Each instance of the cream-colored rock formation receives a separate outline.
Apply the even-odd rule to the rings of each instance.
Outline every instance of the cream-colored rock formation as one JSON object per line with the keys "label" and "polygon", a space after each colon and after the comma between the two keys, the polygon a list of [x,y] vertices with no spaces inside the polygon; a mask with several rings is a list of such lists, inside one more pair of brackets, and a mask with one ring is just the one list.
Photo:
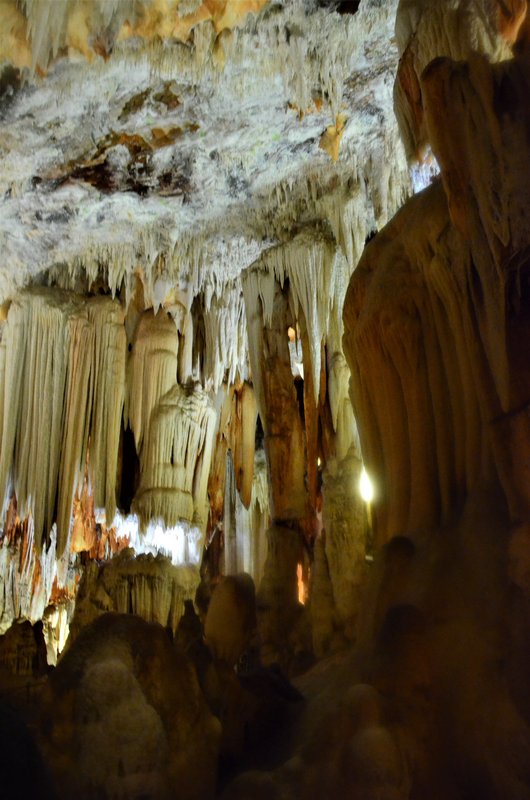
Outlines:
{"label": "cream-colored rock formation", "polygon": [[[525,0],[188,0],[0,0],[0,688],[30,731],[57,796],[140,797],[413,800],[530,800],[530,714],[527,669],[530,652],[530,551],[528,306],[530,13]],[[0,787],[18,786],[13,763],[0,764]],[[360,496],[366,470],[373,484],[369,502]]]}

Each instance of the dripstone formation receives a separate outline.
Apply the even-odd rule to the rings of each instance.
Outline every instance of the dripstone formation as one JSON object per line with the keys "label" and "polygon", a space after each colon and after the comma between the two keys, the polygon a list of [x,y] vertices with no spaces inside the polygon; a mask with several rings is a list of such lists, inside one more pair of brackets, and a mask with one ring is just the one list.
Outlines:
{"label": "dripstone formation", "polygon": [[0,794],[7,797],[268,800],[530,800],[530,352],[530,166],[530,14],[526,0],[336,0],[0,0],[0,724],[2,735]]}

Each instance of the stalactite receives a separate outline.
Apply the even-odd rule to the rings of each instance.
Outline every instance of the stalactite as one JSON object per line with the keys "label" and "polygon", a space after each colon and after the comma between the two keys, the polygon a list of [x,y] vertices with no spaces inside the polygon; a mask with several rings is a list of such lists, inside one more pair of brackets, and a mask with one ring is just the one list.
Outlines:
{"label": "stalactite", "polygon": [[132,506],[145,526],[152,520],[162,519],[167,526],[174,526],[179,520],[196,521],[200,527],[206,523],[206,494],[217,416],[207,393],[199,387],[187,389],[176,385],[163,396],[151,417],[150,439],[145,443],[141,463],[142,471],[140,485]]}
{"label": "stalactite", "polygon": [[125,337],[122,312],[118,304],[108,298],[98,297],[85,301],[72,295],[33,289],[20,295],[11,306],[4,332],[6,359],[3,388],[3,436],[0,458],[0,492],[4,498],[4,514],[12,493],[16,494],[19,511],[22,517],[33,515],[37,548],[51,529],[57,493],[58,552],[63,552],[68,534],[74,493],[81,483],[89,447],[89,474],[96,488],[96,504],[106,507],[109,517],[114,516],[115,502],[118,442],[120,434],[125,364]]}
{"label": "stalactite", "polygon": [[239,391],[234,392],[234,407],[232,413],[231,442],[236,483],[241,500],[244,506],[248,508],[250,504],[253,484],[255,451],[255,442],[257,410],[254,392],[250,384],[244,383]]}
{"label": "stalactite", "polygon": [[233,402],[234,387],[225,390],[220,407],[219,420],[208,483],[208,493],[210,510],[209,527],[209,534],[213,536],[223,518],[227,456],[230,440],[230,425]]}
{"label": "stalactite", "polygon": [[345,457],[352,445],[359,454],[361,452],[357,425],[349,395],[350,371],[341,349],[332,353],[328,358],[328,369],[327,390],[332,422],[335,435],[335,445],[336,455],[339,460]]}
{"label": "stalactite", "polygon": [[[61,615],[62,621],[57,637],[45,631],[45,636],[49,652],[56,654],[63,647],[81,570],[67,549],[59,558],[56,548],[56,527],[52,527],[49,545],[39,553],[35,545],[33,522],[31,516],[22,523],[16,515],[16,509],[13,505],[0,542],[0,632],[4,633],[16,620],[28,620],[32,623],[45,619],[48,607],[55,607]],[[59,607],[65,609],[59,612]]]}
{"label": "stalactite", "polygon": [[269,484],[265,452],[263,449],[258,449],[255,454],[251,500],[250,506],[251,548],[251,568],[248,570],[254,579],[256,586],[259,586],[262,578],[267,554],[267,541],[266,534],[270,524],[269,489]]}
{"label": "stalactite", "polygon": [[253,390],[250,384],[244,383],[227,390],[222,406],[211,471],[208,484],[208,493],[210,506],[209,533],[212,538],[222,529],[224,545],[221,565],[223,574],[235,574],[242,571],[250,573],[256,582],[260,580],[265,554],[265,532],[269,523],[269,489],[264,451],[255,447],[257,409]]}
{"label": "stalactite", "polygon": [[67,345],[65,319],[70,308],[65,313],[64,298],[54,299],[47,294],[27,293],[12,304],[4,333],[6,360],[2,390],[4,417],[2,427],[4,433],[0,458],[0,495],[3,499],[3,516],[6,512],[12,492],[16,493],[21,516],[32,514],[37,535],[37,545],[51,529],[60,463],[62,415],[62,399],[65,389],[67,367],[64,352]]}
{"label": "stalactite", "polygon": [[264,451],[257,451],[255,464],[253,468],[254,477],[248,509],[243,503],[237,489],[236,474],[230,453],[226,462],[226,472],[223,526],[224,547],[223,551],[222,570],[224,575],[235,575],[241,572],[245,572],[251,575],[257,586],[261,579],[267,551],[266,532],[269,526],[269,489]]}
{"label": "stalactite", "polygon": [[225,472],[223,514],[222,526],[224,543],[222,556],[223,564],[223,575],[234,575],[241,571],[244,560],[244,549],[248,540],[249,530],[238,530],[238,518],[236,504],[237,494],[234,471],[233,460],[229,452],[226,457]]}
{"label": "stalactite", "polygon": [[265,430],[267,424],[266,411],[265,389],[262,375],[261,362],[263,350],[263,330],[265,325],[271,324],[275,285],[274,276],[259,264],[244,273],[242,285],[245,303],[248,335],[249,359],[251,368],[253,385],[256,398],[257,408]]}
{"label": "stalactite", "polygon": [[[211,283],[218,293],[272,244],[292,237],[299,225],[327,220],[352,269],[364,241],[365,230],[384,223],[411,188],[395,125],[386,112],[389,84],[373,66],[391,32],[395,3],[364,2],[357,14],[341,18],[323,8],[297,0],[278,7],[266,5],[261,14],[240,17],[234,34],[218,32],[226,52],[226,69],[222,73],[203,47],[212,29],[212,1],[203,20],[195,22],[192,40],[184,46],[161,12],[157,18],[150,4],[136,3],[133,15],[129,1],[53,3],[36,1],[22,5],[5,1],[2,6],[24,23],[23,9],[35,34],[35,58],[45,61],[69,39],[67,18],[84,19],[81,53],[97,44],[98,57],[91,66],[66,62],[46,77],[46,90],[57,98],[57,119],[65,120],[58,131],[54,126],[54,147],[47,146],[55,117],[37,91],[8,127],[8,152],[1,157],[0,192],[6,199],[0,235],[9,269],[0,266],[2,299],[9,296],[31,276],[46,272],[50,281],[65,288],[85,291],[101,276],[112,294],[122,291],[127,303],[133,293],[136,270],[144,273],[147,300],[157,309],[163,285],[186,286],[191,300]],[[228,121],[224,113],[226,98],[248,102],[242,112],[249,123],[254,119],[265,83],[274,88],[276,105],[289,109],[269,133],[234,147],[227,128],[227,145],[215,150],[209,138],[183,127],[179,144],[156,149],[143,190],[150,195],[145,198],[130,191],[99,193],[83,180],[65,178],[75,161],[95,161],[93,145],[117,137],[151,137],[143,128],[161,130],[168,114],[167,91],[186,116],[214,87],[215,101],[207,104],[224,133]],[[359,128],[353,113],[343,131],[341,157],[335,166],[316,156],[319,134],[347,106],[355,105],[358,92],[362,127],[370,129],[359,153]],[[167,86],[177,75],[198,94],[191,104],[180,99]],[[167,198],[167,176],[175,173],[175,157],[182,182],[174,201]],[[132,32],[145,11],[154,26],[144,40]],[[26,113],[44,118],[41,126],[24,141]],[[73,147],[69,129],[72,112],[84,139]],[[394,68],[395,48],[385,46],[384,74]],[[54,191],[34,193],[34,178],[50,186]],[[234,193],[224,191],[226,175],[237,178]],[[163,25],[162,40],[154,39],[155,18]],[[56,19],[53,34],[37,20]],[[182,166],[178,157],[182,147],[190,156]],[[101,43],[101,35],[112,49],[112,59]],[[80,48],[79,37],[70,43],[72,53]],[[258,178],[264,167],[270,168],[270,177]],[[111,147],[117,159],[122,143]],[[223,222],[223,237],[218,236],[220,218]],[[125,15],[129,22],[119,34]],[[334,46],[321,47],[323,38]],[[293,107],[302,109],[299,120]],[[92,104],[102,115],[91,113]]]}
{"label": "stalactite", "polygon": [[[303,427],[298,408],[298,404],[291,369],[287,329],[293,321],[288,305],[287,292],[282,292],[279,285],[272,279],[273,292],[271,296],[270,327],[261,328],[258,338],[263,348],[261,357],[256,364],[253,360],[257,355],[255,342],[250,349],[250,356],[254,385],[260,387],[256,393],[256,399],[265,434],[265,446],[267,454],[271,484],[271,516],[278,520],[300,520],[305,516],[307,499],[304,483],[305,463],[305,447]],[[266,308],[263,316],[250,315],[251,325],[262,326],[266,316]],[[244,291],[247,292],[252,284],[252,279]],[[261,408],[259,391],[262,391]],[[255,302],[260,303],[259,294]],[[255,332],[251,328],[249,337]]]}
{"label": "stalactite", "polygon": [[[319,441],[319,408],[317,400],[321,394],[321,386],[325,381],[325,366],[318,375],[319,387],[314,387],[314,376],[312,370],[304,371],[303,394],[305,439],[306,447],[307,489],[310,508],[315,509],[317,505],[318,485]],[[304,318],[301,322],[301,334],[302,348],[305,359],[312,362],[312,358],[309,354],[311,350],[311,346]],[[322,396],[325,397],[326,392],[325,387],[322,392]]]}
{"label": "stalactite", "polygon": [[149,309],[141,317],[135,332],[128,367],[126,403],[124,417],[134,434],[137,452],[140,452],[144,439],[149,440],[149,427],[152,414],[161,399],[174,385],[177,379],[177,363],[179,346],[178,331],[174,321],[162,310],[155,315]]}
{"label": "stalactite", "polygon": [[97,507],[105,508],[107,520],[113,519],[116,508],[116,483],[118,452],[124,399],[126,345],[123,309],[108,297],[96,297],[88,303],[88,319],[95,332],[94,340],[95,348],[92,367],[93,399],[89,432],[89,473],[94,490],[94,500]]}
{"label": "stalactite", "polygon": [[224,286],[222,292],[216,293],[210,298],[206,297],[203,315],[205,332],[205,348],[203,370],[205,385],[212,385],[213,391],[217,391],[226,378],[229,385],[233,384],[237,377],[244,381],[248,376],[245,306],[243,300],[240,281]]}
{"label": "stalactite", "polygon": [[[313,230],[301,234],[288,244],[268,250],[262,258],[263,264],[281,285],[288,279],[295,316],[300,310],[303,314],[308,334],[309,348],[309,363],[313,376],[313,390],[318,403],[321,368],[321,346],[330,326],[330,316],[333,310],[340,319],[340,307],[336,304],[335,287],[337,275],[343,264],[337,257],[335,243]],[[342,282],[344,292],[349,276],[348,272]]]}
{"label": "stalactite", "polygon": [[[189,12],[183,0],[173,0],[165,6],[166,14],[161,14],[158,4],[152,5],[148,2],[132,2],[128,0],[98,0],[88,3],[83,0],[65,0],[58,2],[51,0],[22,0],[17,14],[17,3],[6,0],[1,20],[6,29],[6,41],[0,54],[5,57],[5,49],[11,57],[41,73],[53,62],[64,48],[81,54],[90,61],[97,55],[106,59],[117,43],[131,37],[143,38],[147,42],[158,37],[176,39],[185,43],[196,25],[212,20],[212,33],[237,26],[243,22],[248,13],[257,12],[269,0],[229,0],[225,2],[208,2],[195,4]],[[195,41],[196,59],[201,61],[200,47]],[[203,62],[207,54],[202,54]]]}

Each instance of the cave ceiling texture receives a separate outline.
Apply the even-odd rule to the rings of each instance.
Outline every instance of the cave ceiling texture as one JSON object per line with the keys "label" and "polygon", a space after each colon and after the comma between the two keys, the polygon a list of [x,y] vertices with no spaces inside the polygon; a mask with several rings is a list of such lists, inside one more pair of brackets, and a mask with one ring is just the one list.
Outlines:
{"label": "cave ceiling texture", "polygon": [[0,734],[0,796],[10,798],[300,800],[530,800],[530,13],[526,0],[0,0]]}

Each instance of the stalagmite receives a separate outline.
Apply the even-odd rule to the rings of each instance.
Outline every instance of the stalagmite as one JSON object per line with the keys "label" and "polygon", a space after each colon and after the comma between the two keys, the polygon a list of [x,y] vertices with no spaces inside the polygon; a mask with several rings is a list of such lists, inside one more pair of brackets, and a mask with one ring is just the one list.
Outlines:
{"label": "stalagmite", "polygon": [[12,518],[4,528],[0,551],[0,632],[4,633],[17,620],[28,620],[32,623],[46,619],[48,606],[55,606],[61,619],[59,631],[51,630],[45,625],[45,636],[47,648],[51,656],[50,664],[54,661],[65,643],[81,570],[67,550],[59,558],[56,549],[56,527],[51,528],[49,546],[39,552],[34,541],[34,530],[32,518],[28,517],[24,522]]}
{"label": "stalagmite", "polygon": [[246,572],[226,577],[218,584],[212,596],[205,622],[205,640],[212,654],[215,658],[232,666],[236,664],[248,646],[256,624],[256,607],[255,587],[252,579]]}
{"label": "stalagmite", "polygon": [[286,631],[292,632],[301,614],[301,608],[298,602],[297,567],[303,558],[301,537],[298,530],[277,525],[272,525],[267,532],[267,558],[257,598],[258,608],[258,631],[261,643],[261,657],[265,664],[277,663],[286,668],[292,655],[292,643],[286,635]]}
{"label": "stalagmite", "polygon": [[174,786],[183,797],[196,800],[212,796],[220,730],[220,723],[212,714],[201,691],[192,665],[188,658],[176,651],[163,628],[133,615],[105,614],[83,630],[50,676],[42,704],[43,728],[54,730],[44,745],[45,761],[58,787],[70,796],[85,797],[95,792],[120,796],[148,795],[161,798],[175,793]]}
{"label": "stalagmite", "polygon": [[312,645],[315,655],[319,658],[327,654],[335,648],[336,640],[335,618],[336,614],[333,595],[333,591],[325,549],[323,537],[319,535],[315,542],[311,581],[311,601],[310,606]]}
{"label": "stalagmite", "polygon": [[[379,495],[374,507],[378,530],[384,539],[402,531],[431,525],[451,512],[455,502],[475,480],[481,463],[479,410],[471,364],[471,352],[474,348],[472,323],[463,317],[463,299],[466,295],[465,258],[461,268],[450,270],[457,257],[459,243],[448,227],[449,219],[444,195],[439,184],[426,190],[409,204],[366,250],[348,294],[345,309],[345,351],[352,368],[354,409],[365,420],[361,437],[364,459],[375,478]],[[352,333],[352,313],[359,315],[354,337],[362,349],[359,362],[351,359]],[[430,223],[421,225],[421,235],[413,220],[427,219]],[[381,448],[382,438],[386,443],[384,454]]]}
{"label": "stalagmite", "polygon": [[328,462],[323,481],[323,514],[324,546],[332,590],[336,617],[335,624],[337,630],[342,631],[349,640],[355,639],[357,618],[366,571],[365,557],[366,553],[368,520],[364,503],[359,495],[358,488],[361,465],[354,452],[350,452],[343,460]]}

